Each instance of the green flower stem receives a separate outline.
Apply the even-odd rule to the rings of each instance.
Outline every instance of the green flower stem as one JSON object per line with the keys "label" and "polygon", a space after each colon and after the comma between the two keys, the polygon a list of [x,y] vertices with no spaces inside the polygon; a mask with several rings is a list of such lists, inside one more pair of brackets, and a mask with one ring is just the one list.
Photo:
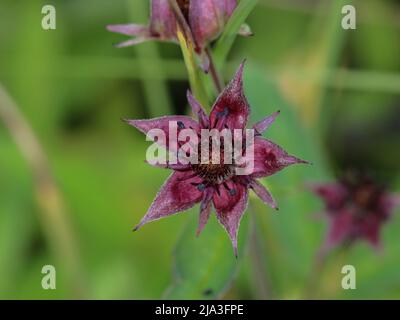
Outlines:
{"label": "green flower stem", "polygon": [[188,74],[190,86],[193,94],[196,98],[204,107],[209,109],[209,105],[210,101],[206,91],[205,86],[200,76],[199,71],[198,64],[195,57],[194,48],[194,39],[191,30],[178,5],[176,0],[168,0],[175,14],[177,22],[177,37],[181,48],[185,63]]}
{"label": "green flower stem", "polygon": [[238,5],[233,14],[229,20],[225,28],[216,45],[214,53],[216,66],[220,70],[222,70],[227,59],[229,53],[233,45],[240,28],[256,5],[259,0],[241,0]]}
{"label": "green flower stem", "polygon": [[204,84],[199,74],[200,70],[199,69],[194,55],[194,51],[193,44],[185,38],[185,36],[178,25],[178,29],[177,33],[182,52],[187,70],[191,89],[194,95],[198,101],[202,104],[205,109],[210,109],[210,101],[206,92]]}

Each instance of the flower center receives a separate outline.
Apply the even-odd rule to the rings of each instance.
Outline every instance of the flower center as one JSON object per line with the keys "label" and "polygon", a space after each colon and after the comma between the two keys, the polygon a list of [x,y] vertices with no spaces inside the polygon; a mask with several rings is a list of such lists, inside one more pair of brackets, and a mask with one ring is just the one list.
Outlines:
{"label": "flower center", "polygon": [[178,5],[180,8],[183,14],[187,21],[189,21],[189,14],[190,0],[177,0]]}
{"label": "flower center", "polygon": [[210,185],[215,185],[220,184],[227,180],[233,176],[234,176],[234,165],[222,164],[215,164],[209,163],[207,164],[203,164],[193,165],[192,170],[197,173],[197,175],[203,179],[205,184]]}

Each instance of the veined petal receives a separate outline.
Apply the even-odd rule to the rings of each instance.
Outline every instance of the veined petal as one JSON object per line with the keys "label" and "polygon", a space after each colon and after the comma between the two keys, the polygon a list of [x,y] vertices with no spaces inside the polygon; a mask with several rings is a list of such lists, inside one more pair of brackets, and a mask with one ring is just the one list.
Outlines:
{"label": "veined petal", "polygon": [[149,26],[147,26],[136,24],[120,24],[107,26],[107,29],[112,32],[120,33],[126,35],[134,37],[134,38],[127,40],[116,45],[118,48],[132,46],[149,40],[172,41],[176,41],[176,20],[173,12],[170,7],[168,0],[152,0],[151,5],[151,14]]}
{"label": "veined petal", "polygon": [[263,202],[267,204],[272,208],[277,210],[278,208],[277,204],[273,198],[271,194],[266,187],[265,187],[255,179],[252,179],[251,183],[250,181],[250,186],[256,194]]}
{"label": "veined petal", "polygon": [[151,33],[148,27],[143,25],[133,24],[118,24],[116,25],[108,25],[106,30],[113,32],[122,34],[135,37],[134,38],[124,41],[115,45],[119,48],[131,46],[147,41],[152,40],[155,38]]}
{"label": "veined petal", "polygon": [[381,245],[380,240],[380,229],[382,225],[383,221],[378,215],[374,215],[372,214],[364,218],[359,224],[360,236],[366,240],[371,246],[377,249],[379,249]]}
{"label": "veined petal", "polygon": [[245,129],[250,111],[250,107],[244,94],[243,85],[243,75],[244,61],[237,71],[235,76],[220,95],[213,107],[210,116],[210,121],[211,127],[221,130],[224,128],[233,129]]}
{"label": "veined petal", "polygon": [[212,203],[211,201],[213,197],[214,190],[211,186],[204,191],[202,200],[200,208],[199,224],[196,235],[199,236],[207,222],[208,222],[211,212],[212,207]]}
{"label": "veined petal", "polygon": [[169,39],[172,40],[176,39],[176,19],[174,13],[169,4],[169,0],[152,0],[151,5],[150,30],[153,35],[159,35],[160,38],[165,40]]}
{"label": "veined petal", "polygon": [[241,184],[236,184],[230,181],[225,184],[221,184],[217,186],[213,196],[213,202],[218,220],[223,226],[227,232],[231,240],[236,257],[237,255],[237,239],[238,231],[241,219],[246,209],[248,200],[248,191],[246,187]]}
{"label": "veined petal", "polygon": [[189,23],[198,48],[196,48],[199,53],[208,43],[216,38],[221,32],[236,6],[236,0],[191,0],[189,10]]}
{"label": "veined petal", "polygon": [[109,25],[107,26],[107,30],[112,32],[119,33],[124,35],[141,37],[150,36],[149,30],[147,26],[136,24],[118,24],[114,25]]}
{"label": "veined petal", "polygon": [[180,172],[176,171],[170,176],[160,190],[147,213],[141,221],[135,228],[135,231],[145,224],[149,222],[163,218],[191,208],[197,203],[200,202],[203,196],[203,192],[195,185],[201,184],[201,179],[196,176],[194,176],[192,171]]}
{"label": "veined petal", "polygon": [[[165,139],[162,141],[158,140],[157,142],[161,145],[166,147],[169,151],[176,151],[178,146],[174,148],[170,148],[170,143],[169,139],[170,135],[172,140],[177,141],[177,137],[180,131],[184,129],[191,129],[197,132],[200,132],[200,127],[198,123],[193,119],[187,116],[165,116],[163,117],[145,120],[125,120],[129,125],[133,126],[142,132],[147,135],[149,131],[154,129],[158,129],[163,131],[165,135]],[[173,132],[169,130],[175,126],[177,130],[177,135],[173,137]]]}
{"label": "veined petal", "polygon": [[280,111],[278,111],[265,118],[253,125],[253,129],[257,132],[256,133],[261,135],[262,134],[272,125],[277,117],[280,113]]}
{"label": "veined petal", "polygon": [[329,219],[330,219],[328,232],[326,242],[327,247],[331,248],[342,243],[345,240],[351,240],[352,235],[354,234],[353,229],[354,222],[353,219],[353,213],[348,210],[342,210],[329,213],[328,211]]}
{"label": "veined petal", "polygon": [[268,140],[261,137],[255,137],[254,142],[254,156],[247,159],[247,161],[253,161],[253,165],[254,167],[253,171],[252,176],[257,178],[269,176],[285,168],[290,165],[300,163],[307,164],[308,162],[297,158],[288,154],[282,148]]}
{"label": "veined petal", "polygon": [[190,105],[192,109],[193,115],[194,113],[197,117],[201,127],[204,128],[208,128],[209,124],[209,119],[204,109],[201,105],[195,98],[189,90],[187,92],[187,98]]}
{"label": "veined petal", "polygon": [[323,199],[328,210],[335,210],[340,208],[344,205],[349,193],[347,189],[343,185],[339,183],[331,183],[329,184],[318,184],[310,186],[312,191]]}

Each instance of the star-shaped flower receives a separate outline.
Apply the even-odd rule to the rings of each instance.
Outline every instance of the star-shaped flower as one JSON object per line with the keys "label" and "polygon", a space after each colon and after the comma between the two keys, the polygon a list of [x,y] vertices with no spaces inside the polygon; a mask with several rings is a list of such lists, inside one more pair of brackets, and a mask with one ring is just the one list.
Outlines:
{"label": "star-shaped flower", "polygon": [[395,207],[400,204],[400,197],[386,191],[386,189],[375,183],[371,179],[361,176],[351,176],[351,178],[346,177],[339,181],[327,184],[313,185],[312,189],[325,203],[325,212],[329,220],[329,228],[325,244],[328,249],[344,243],[352,243],[357,240],[365,240],[371,245],[376,248],[380,248],[380,231],[382,226],[390,217]]}
{"label": "star-shaped flower", "polygon": [[[240,153],[245,161],[240,163],[235,159],[230,163],[223,162],[216,164],[207,161],[196,164],[186,164],[182,163],[159,165],[173,170],[172,174],[162,187],[148,211],[135,230],[149,222],[163,218],[191,208],[196,204],[200,202],[200,217],[197,234],[201,232],[210,217],[212,207],[215,208],[217,218],[229,234],[236,255],[237,253],[237,235],[240,221],[246,209],[248,200],[248,190],[252,189],[262,201],[276,209],[277,205],[270,193],[257,179],[270,176],[290,165],[307,162],[290,155],[277,145],[270,141],[261,137],[262,133],[273,123],[279,111],[255,124],[252,129],[256,133],[252,145],[254,152],[248,156],[245,149],[251,146],[247,143],[240,144]],[[202,129],[215,130],[219,132],[226,130],[232,131],[236,129],[245,130],[250,112],[250,108],[243,91],[243,83],[242,79],[244,64],[242,63],[235,76],[217,99],[208,117],[199,102],[188,91],[188,100],[193,112],[197,117],[199,121],[187,116],[168,116],[147,120],[127,120],[128,123],[146,134],[153,129],[160,129],[169,137],[171,123],[177,123],[177,136],[183,130],[189,128],[200,134]],[[168,139],[164,141],[158,141],[170,151],[176,151],[176,146],[171,146]],[[224,149],[217,150],[222,160]],[[244,170],[238,174],[238,169],[250,168],[247,172]],[[211,141],[207,140],[206,145]]]}

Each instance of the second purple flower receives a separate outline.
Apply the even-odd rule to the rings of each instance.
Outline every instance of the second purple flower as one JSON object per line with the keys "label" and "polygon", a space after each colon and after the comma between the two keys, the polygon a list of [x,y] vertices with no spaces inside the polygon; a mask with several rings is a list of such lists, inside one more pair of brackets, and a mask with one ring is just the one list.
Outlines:
{"label": "second purple flower", "polygon": [[[220,35],[237,6],[237,0],[177,0],[177,3],[191,31],[195,44],[195,50],[199,55],[203,55],[206,46]],[[117,45],[120,47],[132,46],[150,40],[156,40],[177,42],[177,20],[168,0],[151,0],[151,12],[149,25],[130,24],[112,25],[107,26],[107,30],[134,37]],[[251,35],[251,32],[247,26],[243,26],[239,34],[246,36]]]}

